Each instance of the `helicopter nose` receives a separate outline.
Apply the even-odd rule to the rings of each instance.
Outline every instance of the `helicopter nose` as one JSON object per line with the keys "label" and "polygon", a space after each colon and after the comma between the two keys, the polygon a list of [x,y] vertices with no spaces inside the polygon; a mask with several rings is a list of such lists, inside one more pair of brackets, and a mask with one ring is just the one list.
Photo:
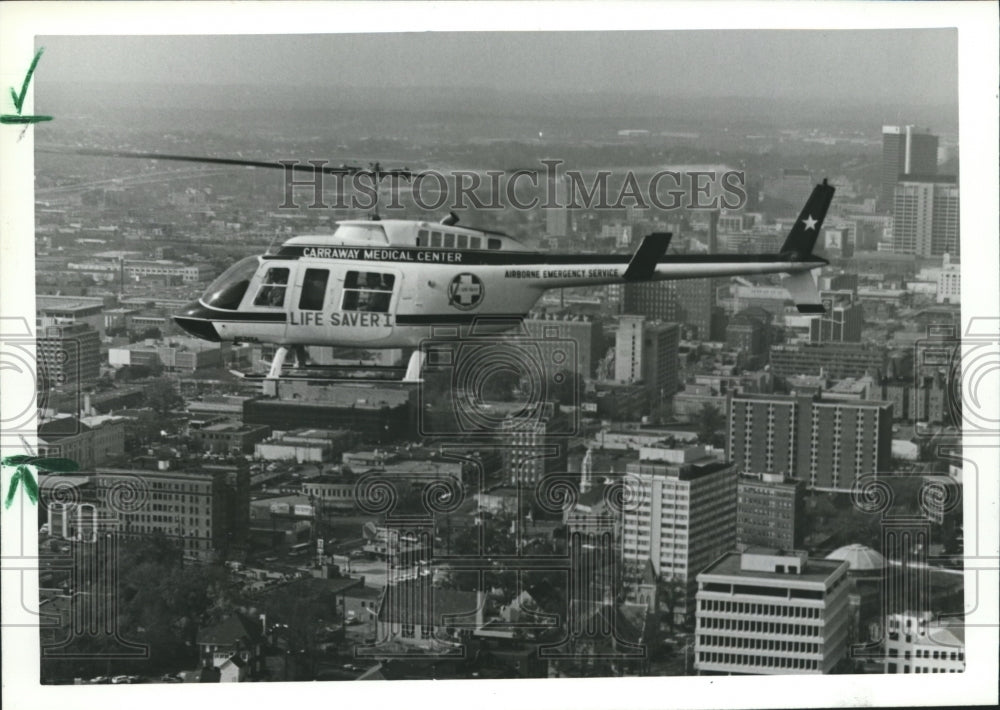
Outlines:
{"label": "helicopter nose", "polygon": [[173,316],[173,320],[184,330],[195,337],[212,342],[221,342],[221,338],[210,318],[210,311],[201,304],[196,301],[185,307],[180,314]]}

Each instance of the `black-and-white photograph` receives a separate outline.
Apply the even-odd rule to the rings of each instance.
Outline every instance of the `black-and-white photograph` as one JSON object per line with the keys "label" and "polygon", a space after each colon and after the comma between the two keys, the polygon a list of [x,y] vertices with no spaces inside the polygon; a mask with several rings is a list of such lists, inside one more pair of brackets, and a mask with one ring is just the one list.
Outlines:
{"label": "black-and-white photograph", "polygon": [[[978,606],[966,564],[993,549],[966,542],[970,492],[984,472],[969,459],[970,431],[996,432],[981,402],[996,399],[996,360],[973,360],[961,271],[997,227],[960,221],[960,144],[958,28],[908,28],[900,28],[370,32],[295,34],[38,34],[5,98],[3,130],[33,137],[34,320],[5,335],[5,363],[20,339],[34,341],[35,402],[23,424],[4,418],[5,433],[32,430],[33,450],[4,448],[3,494],[37,530],[37,600],[38,683],[45,686],[430,680],[832,675],[965,674],[967,617]],[[963,675],[937,679],[958,693]]]}

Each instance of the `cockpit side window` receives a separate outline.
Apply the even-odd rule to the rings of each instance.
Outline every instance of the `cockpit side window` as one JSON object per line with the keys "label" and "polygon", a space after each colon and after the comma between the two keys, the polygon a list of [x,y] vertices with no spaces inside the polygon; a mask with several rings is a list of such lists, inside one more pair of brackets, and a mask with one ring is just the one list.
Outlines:
{"label": "cockpit side window", "polygon": [[285,267],[270,267],[267,272],[254,301],[254,305],[281,308],[284,304],[289,275],[289,269]]}
{"label": "cockpit side window", "polygon": [[226,270],[209,285],[201,299],[205,305],[219,309],[236,310],[239,306],[250,284],[251,280],[259,267],[260,261],[256,255],[241,260]]}

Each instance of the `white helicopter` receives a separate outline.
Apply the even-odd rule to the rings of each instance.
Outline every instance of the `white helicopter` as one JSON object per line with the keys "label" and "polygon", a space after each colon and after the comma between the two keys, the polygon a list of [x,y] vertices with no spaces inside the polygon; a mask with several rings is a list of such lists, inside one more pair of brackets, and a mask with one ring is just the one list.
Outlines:
{"label": "white helicopter", "polygon": [[[730,255],[684,254],[665,256],[671,233],[647,234],[632,255],[551,253],[532,251],[507,234],[461,226],[453,213],[439,223],[397,219],[340,221],[332,234],[292,237],[275,252],[246,257],[229,268],[210,284],[202,296],[173,317],[177,324],[192,335],[210,341],[269,343],[278,345],[267,378],[279,378],[290,348],[302,363],[305,345],[366,348],[413,348],[403,381],[419,381],[424,357],[420,345],[448,325],[447,337],[500,332],[516,327],[547,289],[646,281],[782,273],[790,275],[785,284],[801,313],[824,313],[812,271],[829,263],[812,252],[835,190],[826,180],[815,187],[778,254]],[[85,154],[223,163],[259,167],[284,167],[274,163],[147,154],[76,150]],[[384,171],[375,163],[374,177],[407,171]],[[325,171],[349,172],[362,169],[343,165]]]}

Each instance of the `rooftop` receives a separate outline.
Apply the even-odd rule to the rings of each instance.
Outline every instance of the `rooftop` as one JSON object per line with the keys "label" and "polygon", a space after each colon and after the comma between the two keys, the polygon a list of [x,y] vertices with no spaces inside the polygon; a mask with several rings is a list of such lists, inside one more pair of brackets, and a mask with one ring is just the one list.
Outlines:
{"label": "rooftop", "polygon": [[850,544],[837,549],[826,556],[826,560],[847,561],[851,571],[882,570],[886,563],[885,558],[874,549],[860,544]]}
{"label": "rooftop", "polygon": [[379,612],[379,619],[384,622],[410,623],[416,625],[444,625],[448,616],[468,617],[468,619],[456,619],[455,626],[466,625],[473,619],[480,605],[479,593],[474,592],[437,588],[426,584],[422,579],[387,586]]}
{"label": "rooftop", "polygon": [[737,577],[787,583],[796,582],[826,583],[845,563],[841,561],[810,558],[806,558],[805,563],[801,570],[795,574],[748,570],[742,568],[742,554],[765,554],[764,550],[746,553],[731,552],[720,558],[698,575],[699,578],[709,575]]}

